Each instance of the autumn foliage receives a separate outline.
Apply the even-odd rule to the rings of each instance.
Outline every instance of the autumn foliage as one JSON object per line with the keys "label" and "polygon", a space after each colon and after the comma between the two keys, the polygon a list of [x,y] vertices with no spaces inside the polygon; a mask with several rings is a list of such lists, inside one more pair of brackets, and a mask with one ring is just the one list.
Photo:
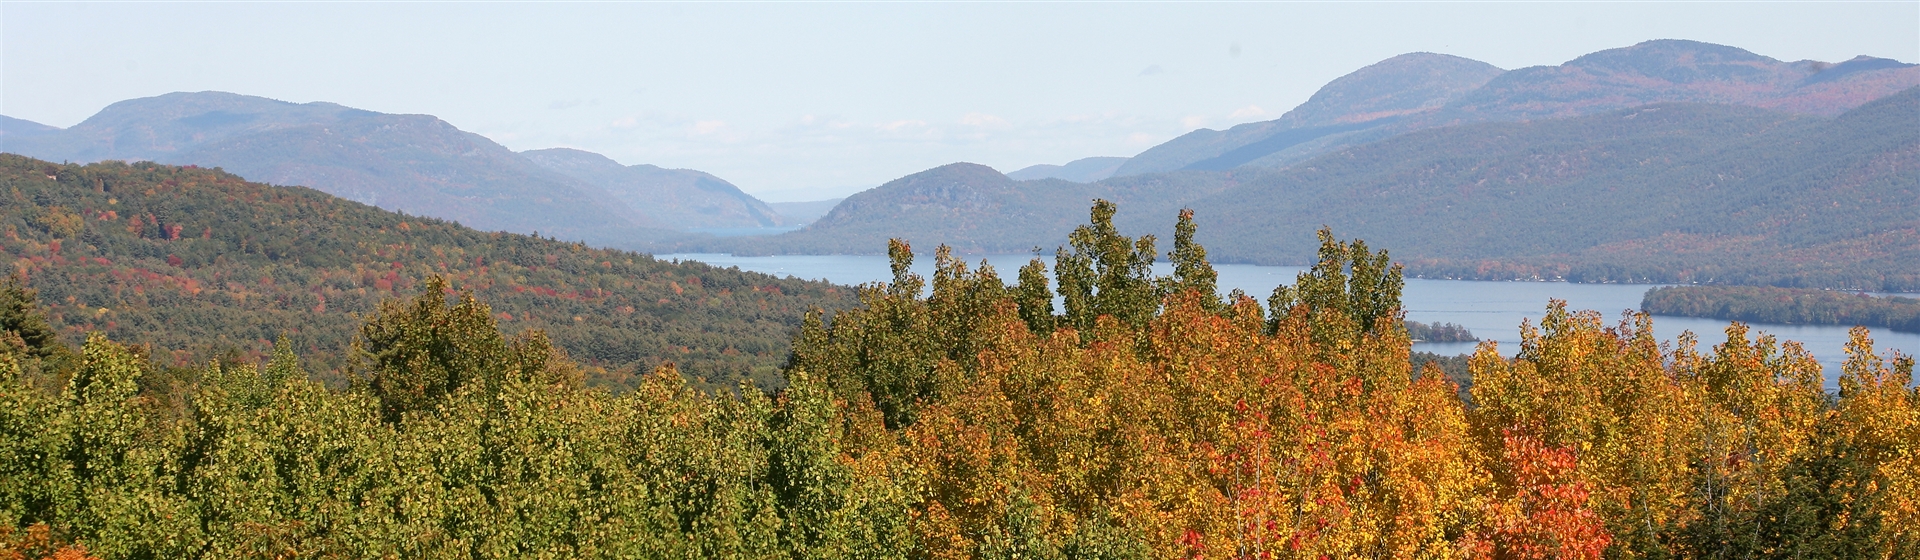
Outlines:
{"label": "autumn foliage", "polygon": [[[355,388],[335,393],[306,380],[284,344],[263,367],[207,366],[186,418],[157,417],[136,382],[146,366],[137,353],[101,338],[89,340],[65,389],[45,392],[8,377],[0,389],[0,527],[45,526],[106,557],[500,557],[1075,558],[1427,558],[1914,557],[1920,544],[1920,422],[1909,357],[1882,358],[1858,330],[1837,395],[1821,392],[1821,367],[1800,347],[1729,326],[1725,341],[1703,351],[1691,336],[1663,346],[1642,314],[1612,324],[1554,301],[1511,359],[1486,342],[1471,360],[1473,386],[1464,394],[1434,367],[1414,368],[1399,302],[1402,277],[1385,253],[1323,233],[1318,265],[1261,302],[1246,294],[1217,295],[1189,213],[1179,217],[1171,277],[1151,276],[1157,239],[1124,237],[1111,226],[1112,206],[1101,201],[1053,262],[1029,262],[1011,284],[938,248],[931,278],[911,274],[912,247],[893,243],[894,281],[862,286],[858,308],[808,317],[795,337],[783,391],[700,392],[672,367],[661,367],[624,395],[583,388],[566,358],[535,334],[503,337],[484,302],[434,289],[370,316],[354,349]],[[26,348],[4,354],[7,372],[54,362]]]}

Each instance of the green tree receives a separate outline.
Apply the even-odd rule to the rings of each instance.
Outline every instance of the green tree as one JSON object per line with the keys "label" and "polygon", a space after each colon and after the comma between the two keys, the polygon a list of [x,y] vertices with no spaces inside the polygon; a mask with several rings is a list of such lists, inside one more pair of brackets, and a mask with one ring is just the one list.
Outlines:
{"label": "green tree", "polygon": [[364,324],[354,349],[359,361],[354,370],[360,381],[379,401],[386,420],[397,423],[408,412],[431,410],[458,389],[477,383],[494,393],[508,379],[541,379],[554,382],[572,381],[578,375],[561,360],[543,332],[531,330],[510,343],[499,330],[488,306],[474,298],[471,292],[460,292],[454,305],[447,305],[448,285],[442,276],[430,276],[422,285],[422,293],[406,303],[391,299],[381,304],[378,314]]}
{"label": "green tree", "polygon": [[1187,292],[1198,293],[1202,307],[1212,313],[1223,313],[1226,305],[1217,295],[1217,274],[1208,261],[1206,249],[1193,240],[1197,230],[1192,209],[1182,209],[1179,214],[1175,229],[1174,250],[1167,254],[1174,267],[1173,276],[1160,281],[1162,296],[1178,295]]}
{"label": "green tree", "polygon": [[[1381,318],[1391,317],[1401,309],[1400,294],[1404,284],[1403,267],[1390,261],[1387,251],[1371,252],[1363,241],[1342,242],[1335,239],[1330,229],[1323,228],[1318,233],[1320,245],[1318,262],[1298,276],[1294,286],[1277,286],[1267,303],[1271,314],[1269,329],[1276,328],[1289,310],[1302,305],[1306,312],[1320,320],[1314,321],[1316,340],[1324,344],[1337,339],[1375,331]],[[1346,321],[1330,321],[1335,316],[1343,317]],[[1391,325],[1401,325],[1396,319]]]}
{"label": "green tree", "polygon": [[1160,308],[1160,295],[1154,284],[1151,267],[1155,259],[1154,238],[1150,235],[1134,239],[1120,234],[1111,221],[1117,209],[1111,201],[1096,199],[1090,211],[1090,224],[1076,227],[1069,237],[1069,245],[1058,250],[1056,261],[1056,275],[1066,310],[1065,323],[1083,332],[1090,332],[1099,316],[1110,316],[1135,329],[1143,328]]}
{"label": "green tree", "polygon": [[1053,291],[1049,289],[1045,263],[1036,257],[1018,271],[1018,284],[1012,289],[1020,315],[1032,332],[1042,335],[1053,333],[1056,322]]}

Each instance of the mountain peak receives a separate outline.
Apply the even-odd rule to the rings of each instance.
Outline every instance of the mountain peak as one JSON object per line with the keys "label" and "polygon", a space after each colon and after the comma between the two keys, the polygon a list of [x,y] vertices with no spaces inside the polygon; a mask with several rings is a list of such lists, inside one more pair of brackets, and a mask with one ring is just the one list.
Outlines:
{"label": "mountain peak", "polygon": [[1006,179],[1004,175],[991,167],[979,164],[967,162],[957,162],[936,167],[897,179],[893,182],[909,181],[918,178],[949,177],[957,178],[964,177],[973,177]]}
{"label": "mountain peak", "polygon": [[932,216],[958,210],[976,210],[1007,204],[1018,183],[988,166],[965,162],[944,165],[908,175],[849,197],[809,228],[826,229],[849,226],[894,212],[886,209],[912,210]]}
{"label": "mountain peak", "polygon": [[1336,125],[1363,122],[1440,108],[1448,102],[1480,87],[1505,71],[1490,64],[1457,56],[1428,52],[1417,52],[1394,56],[1337,78],[1320,89],[1305,103],[1283,115],[1279,122],[1292,127]]}
{"label": "mountain peak", "polygon": [[1772,82],[1782,62],[1735,47],[1688,40],[1663,39],[1643,42],[1632,46],[1594,52],[1569,61],[1564,66],[1598,73],[1642,75],[1678,84],[1715,81]]}
{"label": "mountain peak", "polygon": [[1330,136],[1387,124],[1397,118],[1435,111],[1483,86],[1506,71],[1489,64],[1457,56],[1426,52],[1397,55],[1344,75],[1319,89],[1309,100],[1275,120],[1238,125],[1226,131],[1197,130],[1143,152],[1123,163],[1112,175],[1123,176],[1183,169],[1220,170],[1239,166]]}
{"label": "mountain peak", "polygon": [[[1866,102],[1920,83],[1920,71],[1871,59],[1832,65],[1815,62],[1787,63],[1734,47],[1687,40],[1659,40],[1584,55],[1563,65],[1523,68],[1503,75],[1448,108],[1448,118],[1455,121],[1535,119],[1577,116],[1661,102],[1685,102],[1741,105],[1820,115],[1836,115]],[[1845,83],[1820,84],[1845,78]]]}

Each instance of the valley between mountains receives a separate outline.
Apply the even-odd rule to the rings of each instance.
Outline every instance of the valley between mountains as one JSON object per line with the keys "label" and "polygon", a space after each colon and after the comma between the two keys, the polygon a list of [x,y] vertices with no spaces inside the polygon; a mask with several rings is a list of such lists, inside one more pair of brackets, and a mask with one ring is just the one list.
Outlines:
{"label": "valley between mountains", "polygon": [[[438,118],[212,91],[124,100],[67,129],[0,118],[0,422],[0,558],[876,558],[1145,560],[1151,558],[1920,558],[1920,403],[1912,357],[1875,345],[1866,324],[1910,331],[1920,326],[1920,301],[1864,292],[1920,291],[1920,66],[1882,58],[1787,62],[1708,42],[1661,40],[1587,54],[1560,65],[1509,69],[1435,52],[1398,55],[1337,79],[1281,118],[1186,134],[1128,157],[1105,153],[1006,172],[971,162],[944,163],[838,199],[765,201],[714,173],[629,161],[567,146],[517,150]],[[1549,300],[1509,338],[1481,341],[1460,324],[1412,324],[1404,294],[1428,282],[1407,277],[1630,284],[1589,287],[1635,294],[1664,282],[1619,319]],[[888,274],[856,287],[653,256],[692,251],[752,255],[856,255]],[[1730,319],[1818,325],[1842,332],[1844,352],[1822,355]],[[1219,262],[1302,266],[1268,293],[1244,292]],[[1656,332],[1654,312],[1713,317],[1710,333]],[[1519,301],[1569,284],[1485,283]],[[1053,255],[1001,268],[968,259],[978,253]],[[1475,313],[1496,313],[1478,292],[1459,297]]]}
{"label": "valley between mountains", "polygon": [[1385,246],[1418,277],[1564,280],[1580,282],[1695,282],[1900,291],[1920,289],[1914,262],[1920,239],[1918,66],[1885,59],[1783,62],[1724,45],[1663,39],[1582,56],[1562,65],[1506,70],[1468,59],[1428,52],[1396,56],[1339,78],[1280,119],[1188,134],[1130,157],[1097,157],[1003,172],[960,162],[913,174],[840,200],[767,204],[720,177],[694,170],[623,164],[587,151],[561,148],[516,152],[430,116],[381,114],[325,103],[296,104],[220,92],[180,93],[120,102],[68,130],[8,118],[0,125],[0,150],[51,161],[144,161],[221,168],[250,180],[308,187],[362,203],[486,230],[532,234],[642,252],[725,252],[739,254],[877,254],[893,236],[970,252],[1023,252],[1057,247],[1096,197],[1119,203],[1118,224],[1167,237],[1176,211],[1190,207],[1204,217],[1200,236],[1220,262],[1299,265],[1310,262],[1314,231],[1322,226]]}

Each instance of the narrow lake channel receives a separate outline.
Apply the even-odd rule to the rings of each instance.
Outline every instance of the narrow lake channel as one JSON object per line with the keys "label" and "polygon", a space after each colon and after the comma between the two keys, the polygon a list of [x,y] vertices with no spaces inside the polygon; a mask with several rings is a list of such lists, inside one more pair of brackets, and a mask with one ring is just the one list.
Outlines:
{"label": "narrow lake channel", "polygon": [[[1510,357],[1519,349],[1519,326],[1523,320],[1537,325],[1552,298],[1566,301],[1569,309],[1601,311],[1610,323],[1619,321],[1628,310],[1637,309],[1645,292],[1656,285],[1634,284],[1580,284],[1561,282],[1504,282],[1408,279],[1402,296],[1408,319],[1424,323],[1452,323],[1464,326],[1483,341],[1497,341],[1499,352]],[[852,285],[892,279],[889,264],[885,256],[853,256],[847,255],[743,257],[721,254],[656,254],[659,259],[699,261],[723,267]],[[1823,365],[1828,391],[1836,390],[1849,327],[1755,323],[1752,330],[1803,344]],[[1276,285],[1293,283],[1304,267],[1215,264],[1222,294],[1237,288],[1263,301]],[[1657,315],[1653,322],[1655,335],[1670,344],[1680,332],[1691,331],[1698,336],[1703,351],[1725,340],[1726,321]],[[1873,334],[1876,352],[1888,357],[1893,350],[1909,356],[1920,350],[1920,334],[1877,329]],[[1009,281],[1032,255],[967,255],[970,267],[986,261]],[[1415,343],[1414,350],[1449,355],[1473,352],[1477,343]],[[913,269],[919,274],[932,275],[932,255],[918,257]],[[1171,274],[1171,266],[1165,262],[1156,263],[1156,274]],[[1051,255],[1042,258],[1051,266]]]}

